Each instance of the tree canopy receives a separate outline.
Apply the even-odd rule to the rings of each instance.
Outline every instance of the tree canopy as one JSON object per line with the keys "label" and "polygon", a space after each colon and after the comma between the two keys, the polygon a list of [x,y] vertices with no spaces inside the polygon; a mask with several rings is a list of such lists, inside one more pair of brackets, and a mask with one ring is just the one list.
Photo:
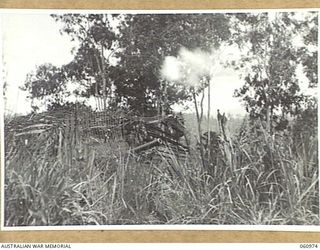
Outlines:
{"label": "tree canopy", "polygon": [[[310,54],[303,53],[309,50],[308,43],[317,43],[314,39],[314,34],[317,24],[311,25],[306,23],[305,19],[301,20],[292,13],[262,13],[257,15],[252,14],[237,16],[241,23],[238,26],[238,31],[245,26],[247,32],[238,32],[237,37],[238,41],[248,40],[241,44],[247,46],[247,54],[240,59],[240,68],[247,68],[247,74],[244,80],[244,85],[235,92],[235,96],[242,98],[251,117],[259,117],[266,122],[266,128],[270,131],[276,124],[275,123],[283,121],[287,115],[296,115],[302,110],[307,98],[300,90],[299,73],[297,72],[299,65],[303,65],[303,70],[310,81],[310,86],[314,86],[317,73],[315,65],[317,65],[316,56],[316,51]],[[306,20],[314,19],[314,13],[309,13]]]}
{"label": "tree canopy", "polygon": [[[190,49],[199,48],[206,50],[219,45],[230,38],[228,17],[222,14],[183,14],[179,15],[167,14],[119,15],[101,14],[97,15],[66,14],[62,15],[51,15],[55,20],[62,23],[61,33],[66,33],[74,40],[78,41],[79,46],[75,52],[73,61],[59,68],[54,69],[45,64],[40,67],[55,75],[59,70],[63,78],[59,84],[61,92],[69,82],[76,82],[80,87],[73,94],[88,98],[92,96],[104,104],[97,105],[104,109],[111,105],[124,105],[141,113],[154,113],[161,90],[161,78],[160,71],[164,58],[171,55],[176,56],[181,48],[186,48]],[[42,82],[46,90],[41,97],[34,90],[41,79],[36,74],[26,80],[25,88],[32,98],[43,98],[43,95],[50,95],[59,93],[56,88],[52,93],[52,87],[47,87],[55,79],[48,79],[46,83]],[[167,85],[168,106],[189,97],[188,91],[177,91],[174,85]],[[64,100],[56,98],[57,103]]]}
{"label": "tree canopy", "polygon": [[74,14],[52,15],[53,19],[61,24],[61,34],[67,34],[73,40],[77,41],[78,45],[74,50],[74,59],[69,63],[60,67],[45,63],[28,75],[24,87],[32,100],[48,100],[47,105],[60,106],[68,102],[64,97],[73,95],[87,99],[94,99],[96,107],[101,110],[111,107],[125,107],[145,115],[153,114],[157,111],[164,94],[166,99],[166,112],[169,112],[171,106],[191,98],[193,93],[189,89],[166,81],[161,74],[161,69],[167,57],[181,57],[181,51],[185,50],[211,53],[212,49],[218,49],[222,44],[237,45],[242,54],[238,62],[229,65],[246,74],[243,87],[235,91],[235,96],[243,99],[247,110],[252,117],[260,117],[269,124],[274,116],[296,115],[305,103],[305,97],[300,91],[297,69],[300,67],[308,79],[310,88],[317,85],[317,48],[318,20],[316,12],[300,13],[280,12],[275,13],[210,14]]}

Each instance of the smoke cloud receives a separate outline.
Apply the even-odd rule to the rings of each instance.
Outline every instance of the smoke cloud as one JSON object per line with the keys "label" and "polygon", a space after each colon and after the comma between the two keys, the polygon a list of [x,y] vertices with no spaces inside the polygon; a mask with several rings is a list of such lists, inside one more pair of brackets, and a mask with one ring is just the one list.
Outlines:
{"label": "smoke cloud", "polygon": [[182,71],[181,73],[182,67],[181,62],[175,57],[171,56],[167,56],[165,59],[161,69],[161,77],[169,81],[178,81],[180,80],[182,76]]}
{"label": "smoke cloud", "polygon": [[213,66],[212,53],[208,53],[198,49],[192,51],[185,48],[182,48],[179,52],[177,57],[170,56],[166,57],[162,66],[161,71],[161,75],[163,79],[170,81],[179,81],[185,84],[190,87],[199,87],[201,78],[205,76],[210,76],[212,67]]}

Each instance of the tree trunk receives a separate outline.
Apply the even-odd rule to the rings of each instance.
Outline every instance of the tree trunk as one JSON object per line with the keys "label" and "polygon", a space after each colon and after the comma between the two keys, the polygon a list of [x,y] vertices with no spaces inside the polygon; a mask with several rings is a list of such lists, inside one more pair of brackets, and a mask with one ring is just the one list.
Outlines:
{"label": "tree trunk", "polygon": [[269,135],[270,133],[270,107],[271,106],[267,105],[266,112],[266,130]]}
{"label": "tree trunk", "polygon": [[106,71],[104,56],[104,49],[102,44],[101,47],[101,63],[102,67],[101,72],[102,70],[101,74],[103,85],[103,109],[106,110],[107,106],[107,86],[106,77],[105,73],[106,75],[105,69]]}
{"label": "tree trunk", "polygon": [[196,114],[197,120],[197,125],[199,138],[198,138],[200,149],[200,153],[203,169],[206,170],[206,167],[204,159],[204,154],[202,142],[201,138],[202,134],[201,123],[202,120],[200,116],[197,104],[196,95],[193,89],[192,96],[193,94],[193,99],[195,107]]}
{"label": "tree trunk", "polygon": [[210,90],[211,92],[210,84],[210,80],[208,83],[208,104],[207,119],[208,119],[207,124],[208,139],[207,142],[208,157],[209,165],[210,165],[210,152],[211,150],[210,151],[211,146],[210,143],[211,145],[210,130],[210,115],[211,107],[210,109],[211,103],[211,95]]}
{"label": "tree trunk", "polygon": [[[102,106],[99,101],[99,110],[101,110],[101,105],[104,111],[105,110],[107,105],[106,104],[106,82],[105,69],[105,65],[103,53],[103,46],[101,49],[101,53],[98,53],[99,50],[94,53],[95,58],[97,63],[98,69],[100,73],[102,80],[103,88],[102,92],[103,90],[102,97],[103,95],[102,102]],[[98,82],[96,79],[96,88],[97,98],[101,99],[100,98],[100,96],[98,94]]]}

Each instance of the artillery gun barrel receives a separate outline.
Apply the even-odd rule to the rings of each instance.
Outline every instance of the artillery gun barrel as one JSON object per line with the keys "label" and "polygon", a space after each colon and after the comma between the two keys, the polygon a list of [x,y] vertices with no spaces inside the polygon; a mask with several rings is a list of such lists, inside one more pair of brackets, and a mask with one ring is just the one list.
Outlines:
{"label": "artillery gun barrel", "polygon": [[146,150],[154,146],[159,145],[162,143],[162,140],[158,138],[159,139],[156,139],[152,141],[146,143],[130,150],[131,152],[135,152],[136,153],[141,151]]}

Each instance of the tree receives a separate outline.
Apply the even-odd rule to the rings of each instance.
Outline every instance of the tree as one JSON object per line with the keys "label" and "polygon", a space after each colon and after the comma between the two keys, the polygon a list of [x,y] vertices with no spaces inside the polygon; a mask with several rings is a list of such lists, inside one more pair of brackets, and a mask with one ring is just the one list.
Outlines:
{"label": "tree", "polygon": [[28,92],[27,98],[31,99],[32,103],[32,107],[33,111],[37,111],[40,106],[35,103],[37,100],[44,103],[47,107],[54,103],[62,105],[66,97],[70,94],[66,89],[66,82],[67,78],[62,69],[51,64],[44,64],[37,67],[35,72],[32,72],[27,75],[26,80],[24,85],[21,89]]}
{"label": "tree", "polygon": [[258,117],[266,123],[265,127],[271,134],[276,123],[283,120],[288,115],[297,115],[301,110],[306,97],[300,91],[299,83],[297,75],[297,68],[301,60],[299,57],[299,49],[294,40],[297,35],[297,31],[296,27],[299,23],[292,13],[278,13],[274,14],[266,13],[238,16],[248,31],[241,34],[247,36],[244,41],[247,48],[247,55],[242,57],[239,64],[244,70],[245,66],[249,72],[245,78],[243,87],[235,91],[235,96],[242,98],[251,117]]}
{"label": "tree", "polygon": [[[110,60],[116,49],[116,32],[115,27],[111,23],[114,17],[113,15],[99,15],[65,14],[63,15],[51,15],[55,20],[62,23],[61,34],[66,34],[70,36],[72,40],[77,41],[78,47],[75,52],[73,60],[68,64],[58,67],[48,64],[44,64],[37,68],[35,73],[30,73],[27,78],[23,89],[29,91],[29,98],[36,100],[50,99],[49,104],[46,100],[47,107],[59,107],[69,102],[65,100],[65,96],[72,96],[88,98],[94,96],[96,101],[96,106],[100,109],[107,109],[107,100],[112,98],[112,82],[109,75],[113,70]],[[73,85],[73,91],[69,91],[69,85]],[[39,108],[34,104],[34,109]]]}
{"label": "tree", "polygon": [[[98,15],[66,14],[64,15],[52,15],[55,20],[62,23],[61,33],[69,34],[72,39],[77,41],[79,45],[74,58],[70,63],[59,68],[65,77],[64,84],[72,82],[80,87],[73,94],[88,98],[94,96],[98,101],[103,100],[97,106],[104,109],[113,104],[127,107],[145,115],[153,115],[159,108],[159,100],[165,98],[166,102],[165,112],[169,112],[171,105],[191,98],[192,94],[186,88],[164,81],[161,77],[160,71],[164,58],[169,55],[176,56],[182,48],[192,49],[197,48],[209,50],[213,47],[217,47],[224,41],[228,40],[230,36],[229,27],[229,18],[222,14],[204,14],[162,15],[154,14],[132,15]],[[53,94],[46,91],[47,96]]]}
{"label": "tree", "polygon": [[317,87],[318,79],[318,12],[310,12],[305,19],[300,25],[296,25],[298,30],[302,34],[303,38],[304,46],[300,47],[298,52],[299,54],[300,60],[303,66],[304,72],[309,80],[309,86],[313,88]]}
{"label": "tree", "polygon": [[79,81],[86,87],[86,91],[80,93],[85,96],[93,95],[97,98],[102,97],[103,104],[98,104],[103,109],[107,109],[107,96],[112,97],[112,84],[108,74],[111,68],[110,58],[114,53],[117,48],[116,43],[116,29],[117,25],[115,23],[118,15],[90,14],[86,15],[78,14],[66,14],[62,15],[51,15],[57,21],[62,22],[63,26],[61,32],[70,35],[73,39],[78,41],[80,45],[78,50],[74,59],[66,68],[69,76]]}
{"label": "tree", "polygon": [[125,25],[121,27],[121,35],[119,41],[120,46],[123,50],[118,55],[120,59],[118,67],[119,77],[115,80],[116,90],[118,97],[126,99],[129,106],[136,110],[140,110],[141,113],[155,113],[160,100],[165,91],[167,106],[192,98],[192,95],[188,89],[161,79],[161,67],[164,61],[165,57],[170,56],[176,57],[181,49],[184,48],[191,50],[198,49],[210,51],[212,47],[217,47],[224,41],[228,40],[230,36],[228,18],[222,14],[185,14],[181,15],[163,14],[145,14],[141,15],[127,15],[125,19]]}

